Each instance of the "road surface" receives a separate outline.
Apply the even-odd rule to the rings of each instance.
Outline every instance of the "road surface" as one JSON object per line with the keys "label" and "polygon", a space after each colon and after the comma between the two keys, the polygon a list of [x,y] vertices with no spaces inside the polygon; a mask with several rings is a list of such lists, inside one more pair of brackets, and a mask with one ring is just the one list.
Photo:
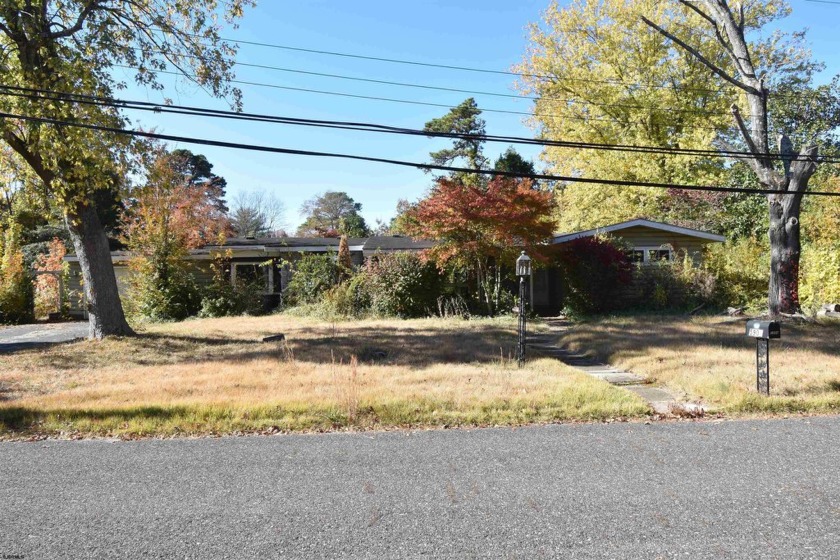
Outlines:
{"label": "road surface", "polygon": [[724,558],[840,558],[840,417],[789,420],[555,425],[526,428],[135,441],[50,441],[0,444],[0,558]]}

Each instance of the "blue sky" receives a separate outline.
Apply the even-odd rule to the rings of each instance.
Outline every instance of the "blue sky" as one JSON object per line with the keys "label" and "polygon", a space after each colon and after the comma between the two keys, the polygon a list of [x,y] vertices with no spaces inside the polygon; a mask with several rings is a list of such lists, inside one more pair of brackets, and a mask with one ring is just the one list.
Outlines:
{"label": "blue sky", "polygon": [[[459,66],[506,70],[521,60],[527,44],[526,25],[539,20],[548,0],[489,1],[459,0],[413,2],[314,0],[295,2],[264,0],[247,12],[238,29],[225,30],[224,37],[287,46]],[[264,190],[272,192],[286,204],[285,225],[292,232],[303,219],[298,212],[303,201],[327,190],[344,191],[363,205],[363,215],[372,226],[375,219],[389,220],[400,197],[416,201],[430,185],[430,176],[418,170],[371,163],[250,152],[184,144],[180,146],[205,155],[214,165],[214,171],[227,179],[229,200],[241,191]],[[138,124],[162,133],[317,151],[339,152],[423,162],[428,160],[428,152],[445,146],[445,141],[370,133],[250,123],[145,113],[131,116]],[[241,62],[344,75],[498,93],[513,93],[513,77],[361,60],[243,45],[236,59]],[[245,111],[304,118],[371,122],[419,129],[429,120],[447,113],[447,108],[366,100],[243,85]],[[242,67],[236,72],[239,80],[360,95],[395,98],[454,106],[470,95],[376,84]],[[792,0],[793,16],[784,22],[785,29],[808,29],[814,57],[829,64],[821,78],[824,82],[840,72],[837,35],[840,5]],[[167,83],[167,95],[176,103],[224,109],[228,106],[188,83]],[[488,134],[532,136],[521,115],[484,112]],[[480,108],[528,112],[530,105],[526,100],[474,95]],[[161,93],[133,88],[124,93],[125,98],[160,101]],[[505,145],[488,144],[485,153],[493,159],[505,149]],[[538,149],[517,147],[521,154],[537,162]]]}

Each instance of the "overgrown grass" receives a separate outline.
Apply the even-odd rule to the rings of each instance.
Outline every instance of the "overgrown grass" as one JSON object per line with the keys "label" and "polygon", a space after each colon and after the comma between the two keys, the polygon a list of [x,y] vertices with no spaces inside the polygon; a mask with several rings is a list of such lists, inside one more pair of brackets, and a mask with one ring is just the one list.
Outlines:
{"label": "overgrown grass", "polygon": [[[649,410],[638,398],[549,359],[530,361],[520,370],[514,360],[515,319],[328,322],[280,315],[264,317],[191,320],[180,323],[146,326],[139,337],[59,345],[45,349],[0,356],[0,434],[19,436],[36,433],[126,436],[177,435],[404,427],[505,425],[564,420],[595,420],[642,415]],[[262,337],[283,332],[285,341],[264,343]]]}
{"label": "overgrown grass", "polygon": [[756,357],[755,340],[745,337],[745,320],[714,317],[635,316],[592,320],[575,325],[569,333],[562,337],[561,343],[574,350],[586,351],[612,364],[647,376],[653,381],[666,385],[687,400],[703,402],[721,411],[738,414],[810,412],[840,412],[840,324],[782,324],[782,339],[771,341],[770,362],[771,395],[766,397],[756,393]]}

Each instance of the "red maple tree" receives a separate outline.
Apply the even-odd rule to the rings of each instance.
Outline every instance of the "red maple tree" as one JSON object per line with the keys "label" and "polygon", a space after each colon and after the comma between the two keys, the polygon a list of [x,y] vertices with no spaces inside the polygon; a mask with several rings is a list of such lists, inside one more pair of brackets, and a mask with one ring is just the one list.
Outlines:
{"label": "red maple tree", "polygon": [[546,241],[552,236],[554,224],[552,217],[553,200],[552,193],[534,189],[530,180],[499,177],[489,181],[486,186],[466,184],[450,178],[440,178],[429,195],[407,211],[406,233],[412,237],[435,240],[439,243],[427,252],[440,266],[452,264],[473,270],[489,314],[493,314],[498,304],[502,278],[502,263],[510,263],[512,267],[517,255],[523,250],[539,260],[545,257],[547,246]]}

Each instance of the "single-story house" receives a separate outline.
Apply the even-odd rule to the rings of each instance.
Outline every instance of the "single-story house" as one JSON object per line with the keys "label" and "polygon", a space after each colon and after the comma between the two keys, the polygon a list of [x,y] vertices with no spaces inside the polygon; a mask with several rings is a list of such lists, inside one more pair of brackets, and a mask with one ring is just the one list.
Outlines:
{"label": "single-story house", "polygon": [[[672,261],[679,256],[687,255],[699,266],[702,262],[703,247],[709,243],[724,242],[726,237],[712,233],[644,219],[635,219],[619,223],[583,231],[555,235],[551,241],[552,245],[560,245],[581,238],[608,235],[622,241],[630,250],[630,260],[641,265],[661,261]],[[532,276],[532,307],[538,312],[544,314],[554,314],[562,308],[562,297],[559,271],[556,267],[536,269]]]}
{"label": "single-story house", "polygon": [[[264,294],[267,305],[276,305],[290,281],[294,262],[306,254],[338,253],[338,238],[288,238],[231,238],[223,245],[209,245],[191,252],[189,258],[195,266],[194,271],[199,282],[209,283],[212,277],[211,262],[219,256],[229,257],[231,282],[253,281],[263,276],[265,289]],[[698,265],[701,261],[703,247],[708,243],[725,241],[725,237],[711,233],[643,219],[636,219],[593,229],[572,233],[555,235],[550,243],[558,245],[580,238],[608,234],[623,241],[631,250],[631,259],[640,263],[674,259],[679,254],[688,254]],[[359,265],[378,253],[422,250],[434,246],[434,242],[418,240],[400,236],[375,236],[366,238],[349,238],[348,243],[353,264]],[[562,307],[562,295],[560,291],[559,271],[555,268],[536,268],[531,279],[532,306],[537,312],[554,313]],[[81,283],[81,273],[76,256],[69,256],[64,259],[70,263],[69,285],[71,314],[83,314],[85,308]],[[122,251],[111,252],[120,292],[127,286],[129,253]]]}
{"label": "single-story house", "polygon": [[[268,307],[276,307],[291,278],[294,262],[306,254],[338,254],[339,238],[307,238],[285,237],[281,238],[229,238],[224,245],[209,245],[190,252],[189,259],[194,266],[192,271],[199,283],[209,284],[214,276],[210,264],[216,257],[223,257],[230,262],[230,279],[232,284],[243,281],[252,282],[262,277],[264,282],[264,299]],[[378,253],[388,253],[402,251],[417,251],[434,246],[433,242],[413,239],[401,236],[375,236],[366,238],[348,238],[348,245],[353,265],[361,265],[368,258]],[[68,286],[71,315],[84,316],[85,308],[81,271],[77,256],[66,256],[70,271]],[[130,252],[114,250],[111,254],[120,294],[124,294],[128,287]]]}

